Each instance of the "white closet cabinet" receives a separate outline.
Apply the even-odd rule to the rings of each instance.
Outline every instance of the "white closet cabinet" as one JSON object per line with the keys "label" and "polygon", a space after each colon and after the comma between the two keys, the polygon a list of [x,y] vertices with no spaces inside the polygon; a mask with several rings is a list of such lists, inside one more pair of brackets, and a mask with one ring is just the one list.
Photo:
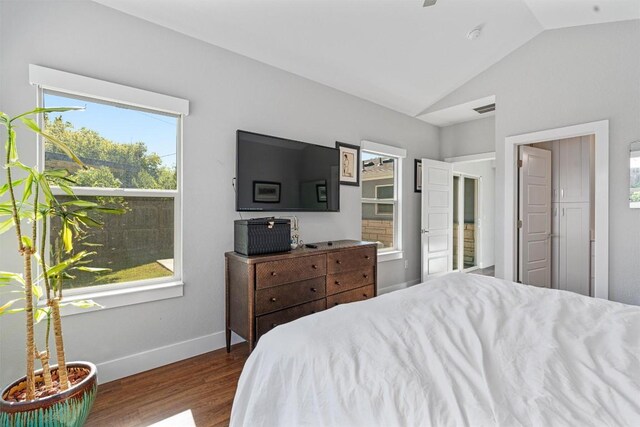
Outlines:
{"label": "white closet cabinet", "polygon": [[590,140],[588,136],[567,139],[560,141],[553,141],[552,146],[552,198],[553,202],[565,203],[578,203],[590,201]]}
{"label": "white closet cabinet", "polygon": [[[590,295],[590,203],[554,203],[552,212],[553,218],[553,223],[557,228],[553,231],[552,260],[552,286],[558,289],[570,291],[585,295]],[[553,266],[554,262],[557,268]],[[555,287],[553,282],[555,280]]]}

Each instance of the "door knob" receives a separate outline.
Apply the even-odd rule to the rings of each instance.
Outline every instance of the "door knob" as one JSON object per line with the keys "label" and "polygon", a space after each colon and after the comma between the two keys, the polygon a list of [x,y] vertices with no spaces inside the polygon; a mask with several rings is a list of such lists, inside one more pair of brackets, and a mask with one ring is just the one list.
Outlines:
{"label": "door knob", "polygon": [[424,234],[430,233],[429,232],[429,231],[425,229],[421,229],[421,233]]}

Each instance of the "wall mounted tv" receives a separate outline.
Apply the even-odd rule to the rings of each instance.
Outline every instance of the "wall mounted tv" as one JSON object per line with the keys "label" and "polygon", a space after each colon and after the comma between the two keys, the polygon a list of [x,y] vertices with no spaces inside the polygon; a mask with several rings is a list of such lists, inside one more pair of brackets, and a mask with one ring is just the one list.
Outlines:
{"label": "wall mounted tv", "polygon": [[236,211],[307,211],[311,212],[324,211],[339,212],[339,153],[338,149],[244,131],[237,130],[236,195]]}

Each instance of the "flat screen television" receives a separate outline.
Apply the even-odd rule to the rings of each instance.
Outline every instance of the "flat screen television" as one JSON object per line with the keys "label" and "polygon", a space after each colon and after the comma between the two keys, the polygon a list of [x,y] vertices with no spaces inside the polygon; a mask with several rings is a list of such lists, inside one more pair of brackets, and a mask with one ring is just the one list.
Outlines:
{"label": "flat screen television", "polygon": [[340,190],[339,177],[339,149],[239,130],[237,134],[236,195],[236,211],[302,211],[317,212],[322,211],[335,212],[339,211]]}

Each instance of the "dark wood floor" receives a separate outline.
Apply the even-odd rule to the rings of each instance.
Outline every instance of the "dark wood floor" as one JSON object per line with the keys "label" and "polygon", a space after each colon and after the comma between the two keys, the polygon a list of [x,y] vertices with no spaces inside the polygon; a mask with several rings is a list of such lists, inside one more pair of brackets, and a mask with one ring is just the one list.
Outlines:
{"label": "dark wood floor", "polygon": [[471,270],[471,274],[476,274],[488,276],[495,277],[495,266],[491,266],[483,269],[479,269],[472,271]]}
{"label": "dark wood floor", "polygon": [[200,427],[211,426],[227,426],[239,376],[249,353],[247,344],[243,343],[233,346],[231,353],[227,354],[225,348],[186,360],[111,382],[99,386],[97,398],[86,425],[91,426],[146,426],[163,420],[190,409],[196,425]]}

